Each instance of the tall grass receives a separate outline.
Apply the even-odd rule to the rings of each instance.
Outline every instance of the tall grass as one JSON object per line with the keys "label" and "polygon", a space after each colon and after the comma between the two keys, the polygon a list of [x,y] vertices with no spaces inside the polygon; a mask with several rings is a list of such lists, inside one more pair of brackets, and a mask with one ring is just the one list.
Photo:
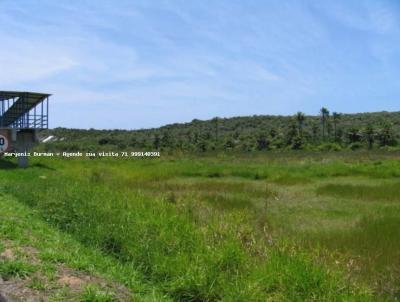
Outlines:
{"label": "tall grass", "polygon": [[396,182],[394,183],[385,183],[377,185],[350,184],[327,184],[322,186],[317,189],[317,193],[321,195],[328,195],[338,197],[349,198],[353,198],[366,201],[400,201],[400,196],[399,192],[400,188],[400,183]]}
{"label": "tall grass", "polygon": [[[145,162],[123,168],[121,163],[116,162],[112,165],[99,161],[69,161],[70,165],[64,162],[55,163],[48,169],[38,166],[22,171],[9,170],[1,172],[4,177],[0,182],[1,189],[13,195],[39,212],[46,221],[71,234],[85,244],[113,256],[120,261],[137,267],[149,281],[177,301],[285,301],[342,301],[348,299],[367,301],[370,295],[354,288],[336,275],[316,266],[307,254],[280,245],[269,247],[261,237],[253,235],[257,232],[248,221],[261,210],[237,206],[246,200],[238,195],[249,187],[238,184],[237,188],[222,181],[217,185],[213,182],[187,184],[180,187],[191,192],[188,196],[196,196],[198,190],[208,203],[222,203],[222,207],[232,207],[228,212],[215,213],[213,207],[209,209],[196,200],[179,202],[174,198],[146,194],[146,188],[163,188],[165,182],[179,176],[187,176],[190,171],[197,171],[207,179],[215,172],[234,177],[241,175],[245,168],[237,169],[230,165],[215,167],[202,162]],[[274,194],[267,188],[258,189],[257,179],[248,196],[267,200]],[[211,193],[214,189],[239,194],[231,198],[228,194],[219,199]],[[265,215],[261,215],[257,221],[265,226]],[[196,219],[206,219],[197,225]],[[210,192],[205,195],[208,183]]]}
{"label": "tall grass", "polygon": [[389,208],[384,212],[377,215],[366,215],[362,216],[356,225],[352,228],[344,230],[332,230],[309,233],[305,235],[303,240],[312,246],[316,243],[322,247],[327,248],[331,251],[338,251],[341,255],[346,255],[348,260],[343,260],[342,257],[337,257],[342,261],[347,261],[346,266],[350,273],[357,270],[358,274],[351,276],[355,278],[361,276],[371,284],[373,288],[387,296],[397,299],[400,295],[400,289],[397,282],[400,278],[400,272],[398,268],[400,264],[400,232],[398,231],[400,224],[400,217]]}

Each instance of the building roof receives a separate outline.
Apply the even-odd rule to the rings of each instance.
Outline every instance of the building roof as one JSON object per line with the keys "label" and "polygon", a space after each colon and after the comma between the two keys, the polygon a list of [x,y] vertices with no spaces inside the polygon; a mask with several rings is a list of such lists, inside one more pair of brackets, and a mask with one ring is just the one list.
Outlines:
{"label": "building roof", "polygon": [[0,101],[8,100],[10,99],[22,97],[32,98],[39,99],[43,99],[43,98],[51,96],[51,94],[41,93],[33,92],[29,92],[11,91],[0,91]]}

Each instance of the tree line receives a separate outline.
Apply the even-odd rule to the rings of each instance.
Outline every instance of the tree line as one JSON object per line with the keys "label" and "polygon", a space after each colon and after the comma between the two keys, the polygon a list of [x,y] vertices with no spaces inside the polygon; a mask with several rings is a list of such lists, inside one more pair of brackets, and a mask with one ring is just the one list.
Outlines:
{"label": "tree line", "polygon": [[391,148],[396,148],[398,144],[400,131],[400,112],[386,112],[351,114],[331,113],[328,108],[323,107],[319,110],[319,114],[313,116],[298,112],[292,116],[260,116],[225,118],[217,117],[207,121],[195,120],[189,123],[173,124],[154,129],[128,130],[90,130],[58,128],[46,131],[43,136],[54,135],[56,139],[51,143],[44,144],[46,149],[82,150],[133,149],[203,152],[218,150],[225,151],[264,151],[280,149],[299,150],[323,150]]}

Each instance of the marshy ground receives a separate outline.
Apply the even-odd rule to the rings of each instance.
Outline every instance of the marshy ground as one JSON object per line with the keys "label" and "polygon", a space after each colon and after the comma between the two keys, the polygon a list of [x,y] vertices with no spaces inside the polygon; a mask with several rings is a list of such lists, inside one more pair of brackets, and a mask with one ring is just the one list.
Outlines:
{"label": "marshy ground", "polygon": [[[396,153],[353,152],[325,154],[292,152],[284,154],[269,153],[252,157],[228,155],[196,157],[170,156],[159,159],[34,159],[29,169],[19,170],[10,162],[3,162],[0,177],[1,198],[0,253],[23,254],[25,249],[35,250],[35,257],[0,258],[0,274],[3,280],[24,280],[22,284],[33,283],[36,295],[51,300],[62,290],[78,301],[123,301],[128,298],[138,301],[380,301],[400,299],[400,155]],[[60,283],[63,270],[73,277],[79,286]],[[37,227],[36,231],[29,232],[31,219]],[[96,294],[104,300],[95,300]],[[14,211],[24,214],[13,216]],[[20,225],[15,232],[13,225]]]}

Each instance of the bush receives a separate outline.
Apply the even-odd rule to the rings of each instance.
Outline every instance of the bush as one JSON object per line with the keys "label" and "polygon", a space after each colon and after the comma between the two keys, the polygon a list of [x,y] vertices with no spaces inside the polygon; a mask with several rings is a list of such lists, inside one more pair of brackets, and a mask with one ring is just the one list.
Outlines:
{"label": "bush", "polygon": [[325,143],[318,146],[317,150],[320,151],[338,151],[342,150],[342,148],[339,144],[335,143]]}
{"label": "bush", "polygon": [[356,142],[351,144],[348,146],[349,149],[355,151],[353,150],[358,150],[362,148],[363,148],[363,144],[360,142]]}

